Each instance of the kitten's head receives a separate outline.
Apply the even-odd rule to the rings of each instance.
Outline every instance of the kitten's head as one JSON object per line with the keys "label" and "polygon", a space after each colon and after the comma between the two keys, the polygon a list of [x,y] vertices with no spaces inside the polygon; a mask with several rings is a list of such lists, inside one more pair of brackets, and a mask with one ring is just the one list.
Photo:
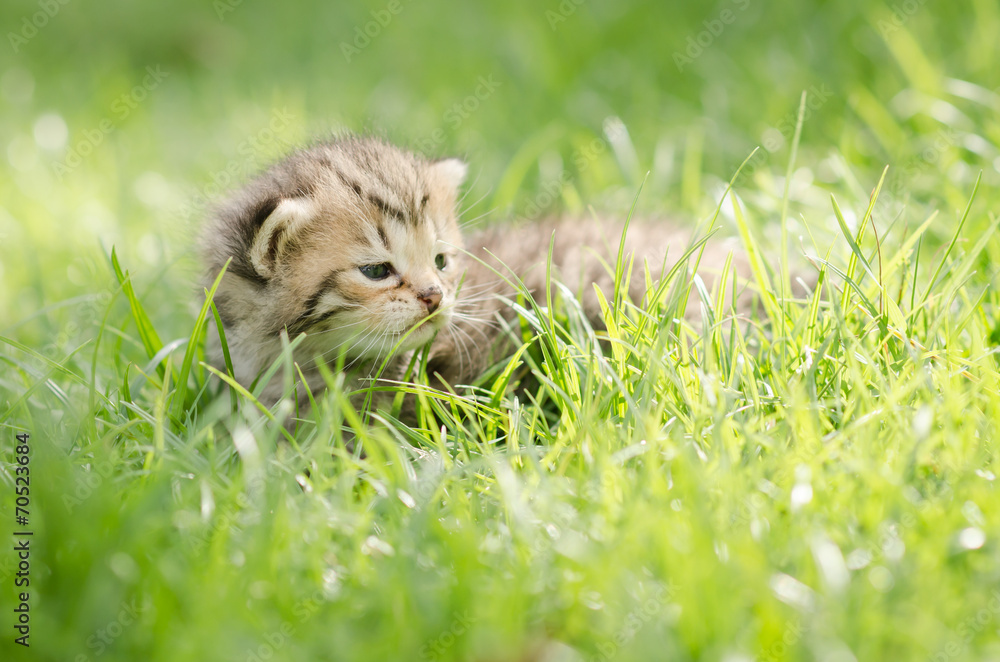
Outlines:
{"label": "kitten's head", "polygon": [[286,327],[292,338],[305,331],[304,351],[334,359],[341,350],[350,359],[383,356],[409,331],[417,326],[400,348],[408,350],[423,344],[448,323],[463,270],[462,242],[456,215],[457,194],[468,167],[458,159],[428,160],[374,138],[351,137],[303,150],[278,163],[221,208],[203,238],[208,271],[217,273],[226,259],[233,258],[216,298],[227,332],[235,331],[243,342],[264,344],[265,337],[277,339]]}

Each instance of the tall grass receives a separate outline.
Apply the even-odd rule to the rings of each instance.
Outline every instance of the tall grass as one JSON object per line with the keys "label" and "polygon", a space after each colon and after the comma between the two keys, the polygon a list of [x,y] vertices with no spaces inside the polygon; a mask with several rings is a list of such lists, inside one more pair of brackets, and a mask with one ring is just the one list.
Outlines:
{"label": "tall grass", "polygon": [[[268,412],[252,394],[203,364],[209,298],[183,338],[163,343],[145,311],[156,299],[140,296],[113,254],[115,280],[96,342],[54,362],[4,337],[8,375],[33,399],[63,400],[75,444],[64,438],[35,445],[36,499],[43,507],[35,580],[43,597],[35,616],[37,632],[37,659],[64,659],[68,654],[145,659],[505,659],[562,654],[569,659],[811,658],[852,654],[859,659],[913,659],[962,641],[958,659],[974,659],[995,645],[991,621],[967,637],[961,624],[991,610],[995,536],[993,440],[1000,393],[986,304],[995,294],[969,278],[996,240],[996,219],[971,243],[959,231],[985,214],[972,193],[938,264],[915,260],[926,224],[881,245],[868,232],[877,198],[857,202],[863,223],[852,233],[836,200],[830,204],[845,235],[816,261],[820,277],[806,297],[777,299],[773,288],[749,316],[734,309],[739,289],[727,260],[712,292],[689,273],[700,244],[686,247],[685,259],[638,303],[626,300],[629,255],[618,255],[614,301],[602,301],[606,332],[592,329],[572,292],[560,286],[554,300],[535,301],[524,291],[516,303],[522,347],[474,390],[430,391],[420,365],[410,390],[421,393],[423,425],[412,428],[377,416],[365,423],[337,374],[290,439],[282,422],[295,414],[285,403]],[[744,204],[734,194],[730,203],[761,285],[782,277],[755,244]],[[53,429],[24,399],[11,405],[4,424],[42,438]],[[292,382],[291,345],[271,377]],[[691,324],[682,314],[691,298],[700,298],[701,320]],[[130,625],[113,626],[131,608]]]}
{"label": "tall grass", "polygon": [[[205,3],[133,4],[113,1],[98,7],[70,2],[0,72],[0,199],[0,433],[32,435],[32,647],[15,647],[11,630],[17,558],[0,552],[0,659],[63,660],[844,660],[980,660],[1000,657],[1000,516],[996,507],[998,384],[998,185],[997,7],[979,0],[949,13],[932,5],[754,2],[683,72],[670,57],[723,9],[699,4],[583,3],[552,28],[538,3],[411,4],[351,63],[338,46],[386,3],[302,3],[277,22],[273,9],[246,2],[220,17]],[[306,416],[287,403],[265,408],[256,399],[268,379],[294,387],[294,341],[255,385],[238,385],[228,367],[207,365],[204,343],[222,327],[209,290],[194,291],[189,232],[210,198],[297,144],[341,126],[372,129],[436,155],[463,153],[475,167],[464,217],[482,223],[552,212],[669,215],[698,229],[691,245],[668,247],[680,265],[657,283],[639,265],[650,295],[628,300],[629,254],[609,265],[617,286],[603,298],[604,331],[590,327],[574,293],[560,286],[537,301],[521,291],[510,331],[519,349],[473,384],[432,391],[420,360],[407,383],[366,386],[419,396],[417,425],[363,407],[336,370]],[[737,237],[753,268],[749,285],[735,282],[732,259],[706,265],[699,242]],[[14,449],[0,444],[0,532],[13,532]],[[158,63],[170,76],[123,119],[109,109]],[[80,166],[60,181],[52,171],[109,115],[116,124]],[[456,124],[447,113],[492,72],[502,85]],[[12,31],[38,7],[13,4],[0,9]],[[52,126],[66,125],[67,140],[53,147]],[[748,313],[735,304],[748,290],[757,301]]]}

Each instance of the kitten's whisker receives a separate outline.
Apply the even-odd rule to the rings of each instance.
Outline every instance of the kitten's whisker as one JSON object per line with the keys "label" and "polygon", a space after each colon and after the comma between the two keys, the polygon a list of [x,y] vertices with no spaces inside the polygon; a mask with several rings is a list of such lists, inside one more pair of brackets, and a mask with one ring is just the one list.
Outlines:
{"label": "kitten's whisker", "polygon": [[503,286],[498,282],[492,282],[475,285],[471,285],[463,286],[456,294],[458,300],[462,300],[466,298],[470,295],[481,295],[488,292],[497,293],[504,291]]}
{"label": "kitten's whisker", "polygon": [[[345,350],[341,350],[345,357],[351,355],[353,349],[379,333],[378,329],[371,329],[366,332],[361,334],[351,336],[319,355],[318,358],[323,358],[339,349],[348,342],[354,342]],[[356,356],[351,362],[352,365],[359,358],[364,358],[363,355]]]}
{"label": "kitten's whisker", "polygon": [[[316,365],[319,360],[325,360],[326,356],[334,352],[348,342],[355,340],[358,336],[351,336],[323,352],[316,355],[313,359],[303,366],[305,368],[310,368]],[[375,332],[370,330],[369,332],[361,336],[362,339],[366,338]],[[354,346],[344,351],[345,355]]]}
{"label": "kitten's whisker", "polygon": [[496,303],[497,299],[492,297],[478,299],[466,300],[456,302],[448,308],[451,310],[462,312],[473,312],[482,311],[484,312],[493,308],[487,304]]}
{"label": "kitten's whisker", "polygon": [[483,295],[485,296],[467,298],[455,303],[455,305],[472,304],[477,304],[488,303],[498,301],[497,296],[493,295]]}
{"label": "kitten's whisker", "polygon": [[304,331],[309,337],[317,337],[334,331],[338,331],[364,323],[364,319],[359,321],[340,325],[339,326],[319,331],[309,331],[308,329]]}
{"label": "kitten's whisker", "polygon": [[[471,326],[468,328],[479,334],[484,340],[488,344],[491,342],[489,336],[481,329],[475,326]],[[453,328],[463,333],[475,344],[473,340],[467,330],[456,324]]]}
{"label": "kitten's whisker", "polygon": [[[376,335],[363,351],[359,352],[351,361],[345,364],[345,370],[352,368],[356,364],[363,361],[371,359],[373,357],[368,356],[368,351],[378,340],[378,336]],[[374,369],[374,365],[372,365],[372,369]],[[377,356],[375,360],[377,362]],[[369,376],[371,374],[369,370]]]}
{"label": "kitten's whisker", "polygon": [[461,338],[455,337],[455,345],[458,350],[459,370],[459,374],[465,374],[465,360],[467,357],[471,365],[471,356],[464,342]]}
{"label": "kitten's whisker", "polygon": [[378,339],[379,333],[378,329],[372,329],[371,331],[356,342],[345,352],[347,353],[351,353],[353,349],[369,338],[373,338],[372,342],[362,351],[357,354],[355,361],[360,358],[364,357],[368,348]]}
{"label": "kitten's whisker", "polygon": [[[475,188],[482,175],[482,170],[480,170],[475,179],[467,186],[466,190],[456,202],[455,208],[461,208],[462,204]],[[464,208],[459,214],[459,217],[470,209],[481,202],[492,193],[492,186],[484,192],[484,194],[477,201]]]}
{"label": "kitten's whisker", "polygon": [[465,298],[465,295],[472,294],[481,294],[484,290],[495,289],[498,291],[502,288],[497,287],[498,282],[493,283],[487,283],[471,286],[465,286],[457,293],[461,298]]}
{"label": "kitten's whisker", "polygon": [[455,300],[458,302],[477,300],[484,300],[487,298],[496,298],[500,293],[499,289],[491,288],[480,288],[478,289],[471,289],[461,292],[459,297]]}
{"label": "kitten's whisker", "polygon": [[459,223],[461,229],[463,230],[474,227],[484,218],[491,214],[499,209],[498,207],[495,207],[471,219],[465,220]]}
{"label": "kitten's whisker", "polygon": [[495,322],[485,319],[462,319],[461,322],[468,325],[470,329],[474,329],[478,332],[482,333],[481,325],[490,328],[499,328]]}
{"label": "kitten's whisker", "polygon": [[484,322],[488,322],[488,317],[480,315],[481,313],[485,313],[488,311],[464,311],[454,310],[452,314],[453,319],[460,319],[468,321]]}
{"label": "kitten's whisker", "polygon": [[[372,359],[372,363],[368,374],[368,378],[371,378],[372,373],[378,366],[379,361],[381,358],[385,342],[388,337],[384,334],[378,334],[372,341],[363,351],[359,353],[358,357],[355,361],[365,357]],[[370,351],[377,342],[379,346],[373,357],[370,355]]]}
{"label": "kitten's whisker", "polygon": [[459,374],[466,374],[464,368],[465,362],[465,358],[468,358],[471,368],[472,358],[465,341],[466,337],[470,343],[472,341],[468,334],[458,327],[453,326],[450,330],[463,334],[464,338],[453,334],[452,338],[455,347],[458,351],[457,355],[459,360]]}
{"label": "kitten's whisker", "polygon": [[[470,368],[472,363],[472,354],[469,350],[469,346],[460,338],[456,337],[456,345],[464,351],[466,356],[469,360]],[[462,335],[473,347],[476,344],[470,335],[463,328],[455,326],[455,330],[462,334]]]}
{"label": "kitten's whisker", "polygon": [[475,309],[457,310],[457,309],[452,312],[452,318],[470,321],[488,323],[492,323],[489,315],[489,311],[481,309]]}

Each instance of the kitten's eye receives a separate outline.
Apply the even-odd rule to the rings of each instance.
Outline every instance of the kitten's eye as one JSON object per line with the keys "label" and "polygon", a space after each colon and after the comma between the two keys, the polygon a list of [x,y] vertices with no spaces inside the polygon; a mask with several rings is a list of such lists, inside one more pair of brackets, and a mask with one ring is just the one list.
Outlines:
{"label": "kitten's eye", "polygon": [[392,269],[391,264],[387,263],[380,263],[382,264],[367,265],[359,267],[360,272],[370,279],[375,280],[381,280],[387,277],[391,273]]}
{"label": "kitten's eye", "polygon": [[447,265],[447,257],[443,254],[438,254],[435,258],[435,263],[436,267],[440,270],[444,270]]}

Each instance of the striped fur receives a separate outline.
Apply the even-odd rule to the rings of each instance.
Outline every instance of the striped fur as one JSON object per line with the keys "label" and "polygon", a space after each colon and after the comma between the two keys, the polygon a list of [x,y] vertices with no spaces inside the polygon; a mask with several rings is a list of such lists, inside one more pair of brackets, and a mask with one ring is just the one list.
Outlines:
{"label": "striped fur", "polygon": [[[622,227],[614,223],[569,219],[492,229],[470,238],[466,255],[455,209],[466,166],[459,159],[429,160],[372,137],[346,137],[298,151],[272,167],[219,207],[206,227],[201,240],[206,282],[213,280],[228,259],[232,261],[215,298],[225,327],[238,381],[248,385],[280,355],[283,331],[291,337],[307,334],[295,355],[312,391],[322,387],[317,361],[333,366],[342,360],[357,379],[364,379],[397,344],[399,352],[387,376],[398,379],[411,351],[433,340],[430,369],[449,384],[468,383],[510,349],[494,320],[515,316],[503,299],[513,293],[489,266],[515,272],[533,292],[545,296],[545,261],[553,232],[555,236],[553,258],[557,278],[582,292],[585,309],[596,325],[601,326],[592,282],[608,293],[612,281],[604,265],[614,262]],[[636,255],[632,295],[637,300],[643,295],[641,268],[647,260],[655,278],[666,265],[664,255],[680,256],[689,240],[688,232],[666,223],[638,222],[630,231],[627,249]],[[721,244],[711,247],[702,264],[721,265],[731,248]],[[273,402],[281,396],[278,383],[264,393],[263,400]],[[736,250],[737,270],[746,274],[746,262]],[[382,272],[378,265],[390,265],[384,278],[368,277]],[[218,342],[211,355],[221,364]]]}

